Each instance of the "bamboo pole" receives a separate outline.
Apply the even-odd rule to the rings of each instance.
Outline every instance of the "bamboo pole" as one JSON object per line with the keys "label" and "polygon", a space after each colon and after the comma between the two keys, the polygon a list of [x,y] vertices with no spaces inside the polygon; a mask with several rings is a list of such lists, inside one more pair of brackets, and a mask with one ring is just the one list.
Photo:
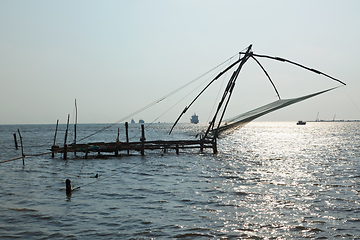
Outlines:
{"label": "bamboo pole", "polygon": [[[55,132],[54,139],[53,148],[56,144],[56,139],[58,127],[59,120],[57,119],[56,127]],[[52,158],[54,158],[54,152],[52,152]]]}
{"label": "bamboo pole", "polygon": [[88,144],[86,144],[85,157],[85,159],[88,159]]}
{"label": "bamboo pole", "polygon": [[141,128],[142,132],[142,136],[140,140],[141,140],[141,154],[142,156],[146,155],[144,153],[144,149],[145,135],[144,126],[142,123]]}
{"label": "bamboo pole", "polygon": [[217,146],[217,142],[216,137],[215,137],[212,142],[213,153],[216,154],[218,153]]}
{"label": "bamboo pole", "polygon": [[13,135],[14,139],[15,145],[16,150],[18,150],[18,146],[15,132]]}
{"label": "bamboo pole", "polygon": [[67,158],[67,146],[66,141],[67,143],[67,138],[69,123],[70,114],[68,114],[67,125],[66,131],[65,134],[64,146],[64,150],[63,157],[65,161]]}
{"label": "bamboo pole", "polygon": [[200,151],[202,154],[204,147],[204,145],[203,140],[205,139],[201,138],[200,139]]}
{"label": "bamboo pole", "polygon": [[[76,145],[76,136],[77,130],[76,132],[77,128],[77,109],[76,98],[75,101],[75,117],[74,132],[74,145]],[[76,156],[76,151],[74,151],[74,155]]]}
{"label": "bamboo pole", "polygon": [[115,156],[118,156],[119,146],[120,146],[119,137],[119,127],[118,129],[118,133],[116,141],[115,154]]}
{"label": "bamboo pole", "polygon": [[[126,142],[128,146],[129,143],[128,128],[128,122],[125,122],[126,137]],[[129,155],[129,148],[127,151],[127,155]]]}
{"label": "bamboo pole", "polygon": [[72,192],[71,185],[71,181],[68,179],[66,179],[65,183],[66,181],[66,194],[67,196],[71,196],[71,190]]}

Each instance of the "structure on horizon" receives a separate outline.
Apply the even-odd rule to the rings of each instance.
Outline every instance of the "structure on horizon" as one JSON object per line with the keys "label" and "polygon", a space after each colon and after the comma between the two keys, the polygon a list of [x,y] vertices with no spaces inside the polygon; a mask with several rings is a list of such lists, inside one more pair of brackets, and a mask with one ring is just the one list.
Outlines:
{"label": "structure on horizon", "polygon": [[191,116],[190,122],[194,124],[195,124],[199,123],[198,114],[197,116],[194,112],[194,115]]}

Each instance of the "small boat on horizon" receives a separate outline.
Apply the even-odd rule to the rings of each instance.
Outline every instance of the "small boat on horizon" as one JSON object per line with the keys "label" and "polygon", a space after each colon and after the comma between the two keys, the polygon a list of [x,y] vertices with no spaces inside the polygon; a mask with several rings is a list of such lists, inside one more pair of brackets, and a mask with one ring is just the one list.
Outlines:
{"label": "small boat on horizon", "polygon": [[297,125],[306,125],[306,122],[305,122],[301,120],[300,119],[297,123]]}

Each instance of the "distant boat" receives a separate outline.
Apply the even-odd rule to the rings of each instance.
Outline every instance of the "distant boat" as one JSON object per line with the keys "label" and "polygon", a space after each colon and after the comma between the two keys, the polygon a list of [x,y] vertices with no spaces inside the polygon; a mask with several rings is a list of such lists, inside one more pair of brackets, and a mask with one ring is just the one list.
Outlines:
{"label": "distant boat", "polygon": [[195,124],[199,123],[198,114],[197,116],[194,112],[194,115],[192,115],[190,120],[192,124],[193,123]]}
{"label": "distant boat", "polygon": [[131,119],[131,123],[135,123],[134,119]]}
{"label": "distant boat", "polygon": [[139,122],[140,123],[144,123],[144,120],[140,119]]}
{"label": "distant boat", "polygon": [[306,122],[299,120],[297,123],[297,125],[306,125]]}

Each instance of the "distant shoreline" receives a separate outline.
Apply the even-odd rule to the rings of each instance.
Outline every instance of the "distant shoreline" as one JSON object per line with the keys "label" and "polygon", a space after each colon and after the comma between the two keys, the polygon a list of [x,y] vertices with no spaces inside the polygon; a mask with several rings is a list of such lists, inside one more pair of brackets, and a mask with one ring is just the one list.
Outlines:
{"label": "distant shoreline", "polygon": [[316,120],[314,121],[306,121],[309,122],[360,122],[360,120]]}

